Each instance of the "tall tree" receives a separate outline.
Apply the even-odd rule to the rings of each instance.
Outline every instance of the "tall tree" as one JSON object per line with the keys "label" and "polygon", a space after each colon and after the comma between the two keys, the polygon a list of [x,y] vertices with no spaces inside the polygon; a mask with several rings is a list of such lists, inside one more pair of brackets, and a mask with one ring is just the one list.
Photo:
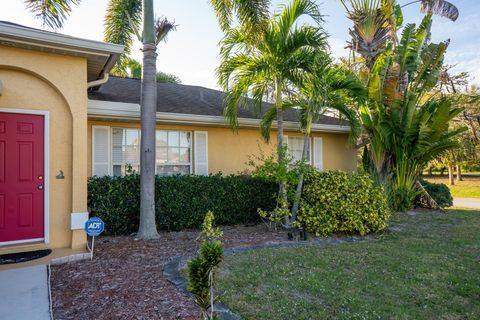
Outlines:
{"label": "tall tree", "polygon": [[[143,61],[141,92],[141,165],[140,224],[137,236],[141,239],[153,239],[158,237],[155,220],[155,141],[157,96],[156,92],[156,49],[158,44],[165,39],[168,33],[176,27],[166,19],[154,19],[154,13],[153,0],[110,0],[107,11],[106,20],[106,40],[125,45],[129,51],[135,34],[142,41]],[[79,4],[81,0],[28,0],[27,3],[32,11],[41,17],[48,24],[52,23],[54,27],[61,27],[67,14],[71,11],[71,4]],[[141,22],[143,10],[143,29],[141,37],[138,30]]]}
{"label": "tall tree", "polygon": [[460,128],[449,131],[449,124],[463,109],[453,106],[449,99],[437,99],[431,96],[430,92],[439,79],[448,42],[435,44],[428,41],[432,20],[430,15],[426,15],[419,27],[414,24],[405,25],[398,47],[394,49],[390,47],[379,56],[372,68],[368,83],[369,99],[361,109],[361,117],[362,123],[369,136],[369,144],[364,155],[364,162],[379,181],[386,183],[389,188],[393,207],[398,210],[404,210],[409,208],[417,194],[418,183],[417,178],[418,174],[428,162],[441,156],[458,145],[454,137],[466,129]]}
{"label": "tall tree", "polygon": [[156,113],[157,99],[156,76],[156,42],[153,0],[143,0],[143,22],[142,43],[143,63],[141,89],[141,130],[140,185],[140,222],[137,236],[142,239],[153,239],[159,237],[156,226],[155,215],[155,163],[156,146],[155,142],[156,132]]}
{"label": "tall tree", "polygon": [[[258,113],[263,113],[263,118],[261,122],[262,134],[265,140],[269,140],[272,123],[276,117],[277,129],[277,141],[278,163],[284,163],[285,151],[283,140],[283,128],[284,96],[288,91],[301,86],[303,82],[307,81],[314,71],[313,67],[316,55],[319,51],[323,52],[327,47],[327,36],[321,26],[322,18],[317,5],[312,0],[294,0],[271,18],[265,28],[257,30],[260,40],[252,43],[250,37],[241,26],[229,30],[221,43],[221,64],[217,71],[219,83],[226,93],[224,114],[226,119],[234,129],[238,128],[237,111],[238,107],[250,108]],[[287,199],[286,181],[281,181],[279,188],[279,197],[282,201],[282,205],[286,205]],[[300,18],[311,18],[315,24],[297,25]],[[264,100],[269,100],[275,103],[265,110]],[[290,223],[287,218],[286,225]]]}

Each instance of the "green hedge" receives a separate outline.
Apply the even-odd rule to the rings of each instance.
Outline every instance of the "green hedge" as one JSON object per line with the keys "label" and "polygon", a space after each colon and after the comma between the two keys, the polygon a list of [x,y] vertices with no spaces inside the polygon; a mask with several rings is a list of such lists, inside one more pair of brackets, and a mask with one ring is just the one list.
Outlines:
{"label": "green hedge", "polygon": [[[260,218],[257,213],[257,208],[272,210],[276,204],[273,196],[277,190],[277,185],[259,178],[253,178],[249,176],[228,176],[214,175],[208,176],[179,175],[167,177],[156,176],[156,220],[158,229],[171,230],[178,230],[192,228],[200,228],[205,214],[209,210],[214,211],[217,223],[225,225],[258,222]],[[91,177],[88,181],[89,210],[106,222],[106,234],[130,234],[137,231],[139,218],[139,189],[140,177],[136,173],[122,177]]]}
{"label": "green hedge", "polygon": [[[453,198],[449,189],[448,186],[442,183],[432,183],[425,180],[420,180],[420,182],[425,189],[432,198],[436,201],[439,206],[443,208],[445,207],[449,207],[453,205]],[[418,197],[415,204],[420,207],[429,208],[428,204],[423,202],[420,197]]]}
{"label": "green hedge", "polygon": [[339,171],[316,172],[311,170],[305,174],[305,181],[300,208],[298,215],[298,221],[307,231],[319,236],[340,232],[365,234],[382,230],[386,228],[390,214],[387,201],[387,196],[383,188],[375,184],[368,174],[349,174]]}

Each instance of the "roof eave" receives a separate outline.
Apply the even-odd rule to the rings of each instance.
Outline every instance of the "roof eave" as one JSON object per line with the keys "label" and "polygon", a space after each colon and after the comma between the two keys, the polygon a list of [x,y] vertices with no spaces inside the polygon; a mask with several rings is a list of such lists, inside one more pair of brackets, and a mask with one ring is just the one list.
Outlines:
{"label": "roof eave", "polygon": [[0,22],[0,44],[9,45],[16,47],[31,47],[43,51],[53,51],[58,50],[67,55],[87,57],[87,62],[89,58],[102,57],[105,61],[103,65],[95,76],[100,78],[104,72],[109,72],[116,62],[118,58],[123,52],[124,46],[116,44],[78,38],[60,34],[14,25],[5,24]]}
{"label": "roof eave", "polygon": [[[89,119],[128,121],[136,121],[140,120],[140,105],[133,103],[125,103],[108,101],[92,100],[88,99],[88,115]],[[193,125],[223,127],[229,127],[223,116],[216,116],[178,113],[164,112],[156,112],[156,118],[158,123]],[[350,132],[350,126],[314,123],[312,126],[312,132],[321,132],[346,133]],[[239,127],[253,127],[258,128],[260,124],[260,119],[244,118],[238,118]],[[283,121],[284,129],[297,131],[300,130],[299,123],[291,121]],[[272,127],[276,129],[277,125],[275,121]]]}

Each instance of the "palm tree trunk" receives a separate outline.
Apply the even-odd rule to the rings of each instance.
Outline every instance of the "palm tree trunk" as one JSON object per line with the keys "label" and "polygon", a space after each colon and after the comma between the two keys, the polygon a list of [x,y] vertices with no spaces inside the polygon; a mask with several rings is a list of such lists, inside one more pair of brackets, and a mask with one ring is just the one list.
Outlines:
{"label": "palm tree trunk", "polygon": [[456,167],[456,177],[457,181],[462,181],[463,179],[462,177],[460,165],[457,164]]}
{"label": "palm tree trunk", "polygon": [[141,87],[141,152],[140,159],[141,165],[140,170],[141,178],[140,182],[141,186],[140,205],[140,221],[139,230],[137,236],[141,239],[154,239],[159,237],[156,227],[155,218],[155,152],[156,148],[155,143],[157,94],[156,93],[156,44],[154,24],[153,0],[143,0],[144,27],[143,34],[143,67]]}
{"label": "palm tree trunk", "polygon": [[[282,84],[281,79],[277,79],[275,87],[276,93],[277,122],[277,141],[278,163],[283,164],[285,157],[284,153],[283,132],[283,107],[282,88]],[[279,184],[279,197],[282,202],[281,205],[286,207],[288,202],[287,195],[287,187],[285,179],[282,179]],[[290,228],[290,220],[287,215],[285,218],[285,228]]]}
{"label": "palm tree trunk", "polygon": [[[299,177],[299,179],[296,190],[295,199],[294,203],[292,207],[292,215],[290,221],[293,224],[296,220],[297,213],[299,206],[299,202],[300,202],[303,185],[304,179],[304,173],[302,172]],[[309,142],[310,138],[309,134],[305,133],[304,136],[304,143],[302,153],[302,161],[304,164],[307,160],[308,151],[310,143]]]}
{"label": "palm tree trunk", "polygon": [[453,164],[448,164],[448,169],[449,181],[449,185],[455,185],[454,178],[454,169]]}

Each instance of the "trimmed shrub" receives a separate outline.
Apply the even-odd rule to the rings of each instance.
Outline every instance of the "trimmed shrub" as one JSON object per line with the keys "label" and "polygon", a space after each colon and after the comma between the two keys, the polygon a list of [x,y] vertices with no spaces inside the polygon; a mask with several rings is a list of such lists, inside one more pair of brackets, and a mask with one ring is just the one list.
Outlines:
{"label": "trimmed shrub", "polygon": [[[278,189],[277,185],[264,179],[241,175],[237,176],[233,175],[229,176],[213,175],[208,176],[178,175],[169,177],[161,176],[156,176],[156,220],[158,229],[171,230],[178,230],[192,228],[197,229],[201,227],[205,212],[210,210],[215,212],[216,222],[221,225],[249,223],[255,223],[261,221],[256,209],[271,210],[275,207],[275,195]],[[129,234],[138,231],[140,199],[140,178],[138,174],[134,174],[121,177],[91,177],[88,181],[88,201],[90,210],[105,222],[107,234]]]}
{"label": "trimmed shrub", "polygon": [[[448,186],[442,183],[432,183],[425,180],[419,180],[422,185],[439,206],[443,208],[445,207],[449,207],[453,205],[453,198],[449,189]],[[420,197],[417,197],[415,204],[420,207],[431,208],[427,204],[422,201]]]}
{"label": "trimmed shrub", "polygon": [[386,228],[390,213],[388,208],[387,197],[383,187],[376,185],[368,174],[349,174],[339,171],[318,172],[311,170],[306,173],[300,208],[297,219],[299,224],[306,230],[318,236],[340,232],[365,234],[382,230]]}

